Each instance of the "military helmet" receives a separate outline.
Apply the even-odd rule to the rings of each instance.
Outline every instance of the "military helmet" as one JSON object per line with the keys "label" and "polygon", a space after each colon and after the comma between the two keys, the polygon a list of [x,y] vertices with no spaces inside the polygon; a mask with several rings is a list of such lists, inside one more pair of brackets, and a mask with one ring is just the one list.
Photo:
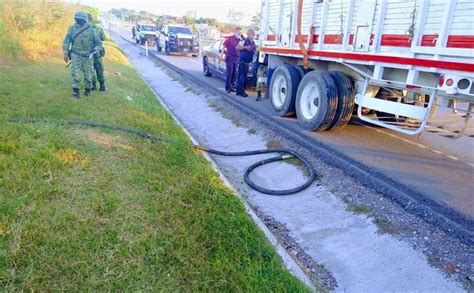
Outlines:
{"label": "military helmet", "polygon": [[74,18],[77,19],[83,19],[84,21],[88,21],[88,17],[86,13],[81,11],[77,11],[74,15]]}

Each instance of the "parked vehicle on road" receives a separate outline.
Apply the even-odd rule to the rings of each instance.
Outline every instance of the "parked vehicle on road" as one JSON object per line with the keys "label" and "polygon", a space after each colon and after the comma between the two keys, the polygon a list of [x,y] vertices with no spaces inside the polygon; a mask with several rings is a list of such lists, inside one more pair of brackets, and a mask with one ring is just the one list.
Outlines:
{"label": "parked vehicle on road", "polygon": [[144,45],[147,40],[149,45],[153,45],[156,43],[157,37],[157,28],[155,25],[151,24],[138,24],[136,25],[135,34],[135,40],[137,44]]}
{"label": "parked vehicle on road", "polygon": [[163,49],[167,55],[173,52],[184,53],[190,53],[194,57],[199,56],[199,43],[196,37],[188,27],[179,25],[163,25],[160,30],[158,37],[157,45],[157,49],[160,53]]}
{"label": "parked vehicle on road", "polygon": [[[208,77],[215,75],[225,80],[226,73],[226,69],[225,54],[223,48],[223,44],[226,38],[223,38],[213,41],[210,46],[204,47],[202,52],[203,74]],[[253,76],[254,72],[253,68],[253,64],[250,64],[249,73],[249,85],[252,85]]]}
{"label": "parked vehicle on road", "polygon": [[[409,135],[416,135],[425,130],[452,138],[460,137],[467,129],[472,128],[471,118],[474,104],[474,33],[471,16],[474,12],[474,7],[470,1],[407,1],[403,0],[379,1],[362,0],[320,1],[264,0],[260,36],[263,55],[268,54],[268,69],[267,88],[273,111],[282,117],[295,114],[301,126],[309,130],[322,131],[345,127],[351,117],[355,106],[359,118],[363,121]],[[437,121],[435,111],[440,107],[450,108],[452,114],[449,121]],[[457,118],[459,127],[450,127]]]}

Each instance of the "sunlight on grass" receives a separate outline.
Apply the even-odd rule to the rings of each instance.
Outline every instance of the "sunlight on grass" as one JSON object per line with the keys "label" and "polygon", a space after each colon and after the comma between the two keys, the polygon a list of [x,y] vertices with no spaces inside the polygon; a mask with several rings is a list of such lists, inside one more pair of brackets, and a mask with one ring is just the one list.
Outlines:
{"label": "sunlight on grass", "polygon": [[131,65],[128,60],[121,51],[119,47],[114,43],[110,41],[105,41],[104,43],[104,47],[106,51],[105,62],[112,62],[118,64],[131,66]]}

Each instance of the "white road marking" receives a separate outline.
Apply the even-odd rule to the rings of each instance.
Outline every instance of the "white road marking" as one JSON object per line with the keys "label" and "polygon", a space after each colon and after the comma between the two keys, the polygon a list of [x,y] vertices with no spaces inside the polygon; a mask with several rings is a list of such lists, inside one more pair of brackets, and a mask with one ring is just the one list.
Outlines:
{"label": "white road marking", "polygon": [[460,159],[454,156],[448,155],[446,155],[446,157],[451,159],[457,161]]}
{"label": "white road marking", "polygon": [[[353,124],[355,124],[364,127],[391,137],[404,142],[412,145],[422,149],[426,149],[436,154],[441,155],[443,154],[443,152],[435,149],[432,149],[422,144],[414,142],[408,139],[404,138],[392,133],[366,125],[357,122]],[[444,157],[455,161],[459,161],[459,158],[455,156],[445,154]],[[467,162],[462,161],[462,163],[474,168],[474,164]]]}

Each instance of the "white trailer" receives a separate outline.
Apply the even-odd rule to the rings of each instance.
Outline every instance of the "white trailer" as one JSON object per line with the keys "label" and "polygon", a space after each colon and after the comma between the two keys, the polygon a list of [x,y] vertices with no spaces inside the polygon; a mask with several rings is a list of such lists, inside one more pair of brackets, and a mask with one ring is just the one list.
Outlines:
{"label": "white trailer", "polygon": [[[426,124],[437,126],[435,131],[450,132],[447,136],[454,138],[460,136],[473,125],[470,121],[474,100],[474,0],[263,0],[260,39],[261,52],[259,60],[268,66],[267,88],[273,111],[280,116],[296,115],[300,124],[307,129],[321,131],[342,128],[347,124],[356,107],[358,117],[363,121],[413,136],[429,129]],[[442,120],[437,125],[435,112],[442,107],[449,109],[450,116],[462,119],[457,128],[451,128],[452,121]]]}

